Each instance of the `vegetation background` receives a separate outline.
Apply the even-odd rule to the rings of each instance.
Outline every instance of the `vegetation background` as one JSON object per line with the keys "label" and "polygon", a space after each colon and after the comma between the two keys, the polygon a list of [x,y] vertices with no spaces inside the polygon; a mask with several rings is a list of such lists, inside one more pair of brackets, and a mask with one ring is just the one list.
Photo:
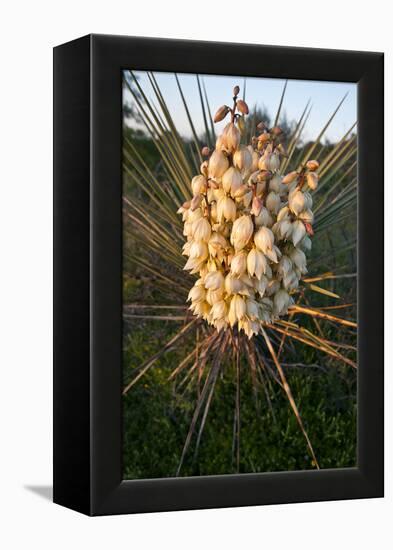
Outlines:
{"label": "vegetation background", "polygon": [[[195,345],[196,332],[191,331],[181,349],[168,350],[124,397],[124,452],[123,459],[124,477],[130,479],[170,477],[175,475],[194,409],[197,390],[169,381],[172,371]],[[356,370],[316,350],[297,342],[292,344],[296,362],[283,351],[281,360],[321,468],[350,467],[356,465]],[[267,377],[261,384],[261,392],[256,396],[249,376],[242,375],[240,395],[241,411],[239,472],[258,472],[300,470],[315,467],[307,451],[304,439],[285,395],[279,385]],[[232,365],[228,363],[217,384],[197,457],[193,453],[192,445],[180,475],[201,475],[230,474],[236,471],[233,433],[234,429],[235,378]],[[348,217],[315,236],[309,257],[314,272],[349,273],[353,276],[325,281],[324,288],[340,295],[337,304],[352,304],[345,310],[347,317],[356,320],[356,200]],[[155,353],[178,332],[184,322],[176,319],[176,312],[159,319],[135,319],[126,309],[124,317],[124,379],[128,379],[132,371]],[[143,246],[127,229],[131,220],[124,219],[124,270],[123,305],[168,304],[168,298],[156,283],[151,273],[131,259],[144,253]],[[132,128],[124,123],[124,139],[132,143],[150,170],[163,181],[165,176],[161,157],[152,139],[146,132]],[[324,327],[325,337],[356,348],[356,331],[341,333],[340,329],[332,324]],[[124,177],[124,195],[129,199],[149,200],[125,170]],[[344,187],[349,180],[354,158],[347,158],[327,187],[329,191],[339,179]],[[320,306],[332,306],[332,298],[307,291],[304,296]],[[316,155],[334,150],[335,142],[317,146]],[[271,114],[261,107],[255,114],[259,120],[271,121]],[[296,122],[286,118],[279,123],[289,135]],[[318,331],[318,321],[302,316],[303,325]],[[174,303],[184,304],[184,295],[180,293],[176,300],[176,277],[173,273]],[[127,104],[125,110],[125,122],[138,114]],[[302,142],[297,145],[299,155],[311,144]],[[337,195],[327,193],[328,201]],[[206,141],[208,136],[201,136],[201,142]],[[153,261],[162,262],[158,256]],[[351,355],[356,361],[356,352]]]}

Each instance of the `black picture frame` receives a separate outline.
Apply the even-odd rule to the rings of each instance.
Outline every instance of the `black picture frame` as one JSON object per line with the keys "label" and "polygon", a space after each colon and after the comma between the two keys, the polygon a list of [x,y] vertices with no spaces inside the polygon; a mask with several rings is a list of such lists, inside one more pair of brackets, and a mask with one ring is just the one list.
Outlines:
{"label": "black picture frame", "polygon": [[[383,53],[377,53],[96,35],[90,35],[54,48],[54,502],[89,515],[96,515],[378,497],[383,496],[384,463],[383,434]],[[359,177],[358,214],[358,463],[356,468],[327,470],[136,480],[122,480],[122,356],[122,267],[121,164],[122,94],[121,71],[126,68],[145,70],[354,82],[358,89],[358,173]]]}

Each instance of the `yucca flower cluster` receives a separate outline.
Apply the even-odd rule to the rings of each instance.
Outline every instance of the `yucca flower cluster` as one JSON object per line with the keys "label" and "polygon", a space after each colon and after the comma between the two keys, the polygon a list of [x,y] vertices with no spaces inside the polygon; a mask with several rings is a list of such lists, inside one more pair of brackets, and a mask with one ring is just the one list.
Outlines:
{"label": "yucca flower cluster", "polygon": [[248,145],[241,144],[248,107],[244,100],[238,99],[239,86],[233,89],[233,107],[221,106],[213,120],[218,123],[230,115],[230,120],[217,140],[214,152],[204,146],[202,153],[206,158],[200,168],[200,173],[191,180],[193,198],[179,209],[184,221],[184,235],[187,239],[182,253],[189,258],[183,269],[199,276],[188,295],[192,312],[220,330],[237,325],[250,338],[259,332],[261,323],[272,323],[276,318],[286,315],[301,278],[307,271],[306,251],[311,248],[313,216],[311,191],[316,189],[318,182],[317,170],[319,162],[312,160],[286,175],[279,174],[285,152],[282,130],[277,126],[270,129],[262,122],[257,127],[257,134]]}

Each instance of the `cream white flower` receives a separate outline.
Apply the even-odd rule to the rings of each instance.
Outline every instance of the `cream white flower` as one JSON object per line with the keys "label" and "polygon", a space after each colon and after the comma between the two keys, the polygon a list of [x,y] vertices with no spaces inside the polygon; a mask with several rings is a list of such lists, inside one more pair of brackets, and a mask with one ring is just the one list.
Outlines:
{"label": "cream white flower", "polygon": [[268,163],[268,169],[274,172],[275,171],[279,169],[280,165],[280,159],[278,154],[276,153],[272,153],[269,158]]}
{"label": "cream white flower", "polygon": [[211,236],[208,242],[208,249],[209,253],[212,257],[216,257],[220,252],[224,252],[224,251],[228,244],[224,236],[221,234],[217,232],[212,232]]}
{"label": "cream white flower", "polygon": [[278,239],[283,240],[287,240],[291,237],[293,229],[293,225],[290,220],[286,219],[282,219],[282,220],[277,222],[273,227],[272,230],[278,238]]}
{"label": "cream white flower", "polygon": [[236,150],[233,155],[233,165],[241,171],[247,172],[251,168],[252,164],[252,157],[250,152],[247,147],[242,146]]}
{"label": "cream white flower", "polygon": [[262,208],[258,216],[255,217],[255,223],[257,227],[264,226],[268,227],[270,228],[273,224],[273,220],[272,216],[266,207],[262,207]]}
{"label": "cream white flower", "polygon": [[206,301],[212,306],[216,303],[222,300],[224,296],[224,292],[223,288],[220,288],[215,290],[209,289],[206,292]]}
{"label": "cream white flower", "polygon": [[200,193],[205,193],[207,188],[207,182],[206,178],[202,175],[196,175],[192,180],[191,184],[193,195],[202,194]]}
{"label": "cream white flower", "polygon": [[246,252],[242,251],[240,251],[232,258],[230,268],[231,270],[231,274],[236,277],[238,277],[242,276],[245,272],[247,268],[247,256]]}
{"label": "cream white flower", "polygon": [[217,216],[219,221],[225,220],[228,221],[235,221],[236,217],[236,204],[229,196],[225,196],[219,200],[217,204]]}
{"label": "cream white flower", "polygon": [[279,210],[281,205],[281,200],[279,194],[278,194],[273,191],[271,191],[268,195],[266,199],[266,206],[269,211],[276,214]]}
{"label": "cream white flower", "polygon": [[288,293],[283,289],[281,289],[275,294],[273,302],[274,304],[274,310],[277,315],[281,315],[287,311],[290,301],[290,297]]}
{"label": "cream white flower", "polygon": [[225,172],[228,168],[229,164],[228,160],[224,153],[216,149],[212,154],[209,161],[208,172],[210,177],[215,178],[221,178]]}
{"label": "cream white flower", "polygon": [[294,212],[297,216],[305,207],[305,198],[303,193],[299,190],[295,190],[289,193],[289,206],[293,213]]}
{"label": "cream white flower", "polygon": [[267,261],[263,253],[256,249],[257,248],[252,248],[247,256],[247,271],[251,277],[255,276],[259,280],[261,279],[262,275],[266,273]]}
{"label": "cream white flower", "polygon": [[254,236],[254,240],[256,247],[260,250],[265,254],[266,254],[268,250],[272,249],[274,242],[274,235],[270,229],[266,227],[260,227]]}
{"label": "cream white flower", "polygon": [[211,226],[207,219],[202,217],[193,222],[192,227],[192,235],[195,241],[201,241],[208,242],[210,238],[211,234]]}
{"label": "cream white flower", "polygon": [[240,141],[240,133],[234,123],[229,123],[224,129],[223,136],[224,134],[224,138],[226,145],[226,149],[231,152],[235,151],[239,147]]}
{"label": "cream white flower", "polygon": [[235,294],[242,294],[249,295],[249,293],[244,282],[240,279],[233,276],[229,273],[225,278],[225,290],[226,292],[229,296]]}
{"label": "cream white flower", "polygon": [[300,270],[303,275],[307,272],[307,266],[306,257],[303,251],[298,248],[293,248],[293,249],[290,253],[290,258],[295,266]]}
{"label": "cream white flower", "polygon": [[269,189],[274,192],[279,194],[281,192],[282,184],[282,177],[278,174],[274,174],[274,175],[271,179],[269,185]]}
{"label": "cream white flower", "polygon": [[318,175],[314,172],[308,172],[306,177],[306,181],[308,185],[311,190],[315,190],[317,188],[318,184]]}
{"label": "cream white flower", "polygon": [[219,319],[225,318],[225,317],[227,313],[227,308],[226,304],[224,300],[220,300],[215,303],[212,307],[211,312],[212,317],[214,320]]}
{"label": "cream white flower", "polygon": [[231,300],[229,310],[229,314],[228,316],[230,325],[233,326],[238,321],[244,318],[247,313],[245,300],[239,295],[234,295]]}
{"label": "cream white flower", "polygon": [[291,259],[287,256],[283,255],[280,260],[277,267],[277,272],[283,277],[287,276],[288,273],[292,271],[292,263]]}
{"label": "cream white flower", "polygon": [[252,320],[254,320],[258,318],[258,305],[256,301],[251,299],[247,299],[246,302],[246,308],[247,316]]}
{"label": "cream white flower", "polygon": [[205,280],[205,287],[206,289],[217,290],[224,287],[224,277],[221,271],[211,271],[206,275]]}
{"label": "cream white flower", "polygon": [[297,220],[293,223],[292,238],[293,244],[296,246],[303,238],[306,234],[306,230],[304,224],[301,220]]}
{"label": "cream white flower", "polygon": [[233,197],[243,183],[242,176],[239,170],[231,166],[225,172],[222,177],[222,182],[223,188],[226,193],[231,193]]}
{"label": "cream white flower", "polygon": [[280,283],[278,280],[274,279],[270,279],[267,284],[265,292],[267,296],[273,296],[279,291],[280,287]]}
{"label": "cream white flower", "polygon": [[231,244],[234,246],[235,250],[241,250],[247,245],[251,238],[253,234],[254,228],[251,217],[247,215],[243,215],[234,221],[232,229],[230,240]]}
{"label": "cream white flower", "polygon": [[259,294],[260,297],[263,297],[265,293],[268,283],[268,278],[264,276],[260,276],[262,277],[258,280],[259,279],[254,279],[254,287],[255,291]]}
{"label": "cream white flower", "polygon": [[200,259],[200,261],[206,260],[208,256],[208,248],[206,243],[202,241],[193,241],[189,249],[189,257],[192,258],[196,259]]}
{"label": "cream white flower", "polygon": [[201,286],[193,286],[190,291],[188,295],[187,301],[199,302],[204,300],[206,295],[205,289]]}
{"label": "cream white flower", "polygon": [[308,209],[301,212],[298,217],[303,221],[308,223],[312,224],[314,220],[314,216],[312,211],[309,209]]}

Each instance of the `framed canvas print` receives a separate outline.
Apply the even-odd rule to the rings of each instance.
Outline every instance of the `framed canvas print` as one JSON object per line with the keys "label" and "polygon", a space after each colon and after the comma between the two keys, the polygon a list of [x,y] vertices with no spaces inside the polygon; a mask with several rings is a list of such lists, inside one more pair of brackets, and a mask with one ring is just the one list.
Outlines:
{"label": "framed canvas print", "polygon": [[90,35],[54,49],[54,502],[87,514],[96,515],[374,497],[383,496],[383,54],[376,53]]}

